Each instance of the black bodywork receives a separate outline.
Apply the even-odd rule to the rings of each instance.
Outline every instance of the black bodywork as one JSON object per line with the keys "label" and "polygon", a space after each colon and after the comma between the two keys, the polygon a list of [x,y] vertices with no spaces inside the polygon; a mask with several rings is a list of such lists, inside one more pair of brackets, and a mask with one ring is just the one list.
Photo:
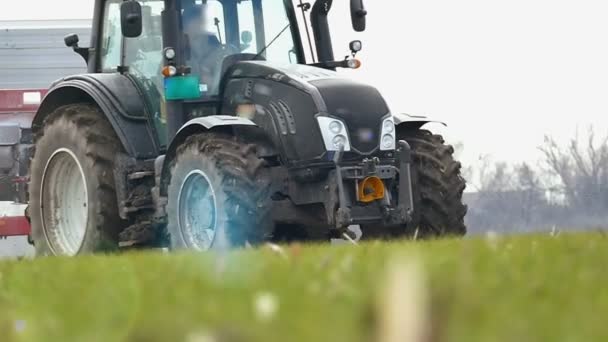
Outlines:
{"label": "black bodywork", "polygon": [[[253,121],[272,135],[275,145],[281,147],[281,156],[290,168],[317,166],[333,163],[333,153],[326,151],[315,117],[321,115],[338,118],[346,122],[351,133],[350,140],[354,151],[345,154],[344,160],[356,160],[379,152],[379,138],[382,120],[390,113],[387,104],[375,88],[340,77],[335,72],[302,65],[295,65],[283,68],[275,67],[263,62],[240,62],[226,75],[227,81],[223,96],[222,113],[236,113],[237,105],[245,103],[253,103],[260,107]],[[364,140],[354,133],[372,127],[373,137]],[[392,152],[378,153],[380,158],[393,158]]]}
{"label": "black bodywork", "polygon": [[[402,190],[407,196],[400,194],[397,179],[401,167],[400,162],[409,163],[409,146],[402,146],[400,155],[395,151],[380,151],[381,123],[391,113],[384,99],[374,87],[339,77],[336,72],[303,65],[294,65],[282,68],[270,65],[265,62],[239,62],[226,75],[222,112],[236,114],[238,105],[246,103],[256,104],[256,114],[251,120],[270,137],[278,153],[282,168],[286,169],[277,185],[275,196],[287,198],[291,204],[298,206],[314,206],[322,203],[326,216],[322,223],[331,227],[342,228],[352,224],[374,223],[405,224],[412,207],[409,182],[401,182],[408,187]],[[340,119],[348,126],[351,152],[327,152],[315,117],[324,116]],[[395,190],[391,200],[366,205],[357,202],[355,190],[357,181],[376,175],[387,183],[387,187]],[[290,205],[283,205],[277,212],[276,221],[291,222],[296,216],[293,210],[286,210]],[[362,130],[371,131],[364,140],[362,134],[356,133]]]}

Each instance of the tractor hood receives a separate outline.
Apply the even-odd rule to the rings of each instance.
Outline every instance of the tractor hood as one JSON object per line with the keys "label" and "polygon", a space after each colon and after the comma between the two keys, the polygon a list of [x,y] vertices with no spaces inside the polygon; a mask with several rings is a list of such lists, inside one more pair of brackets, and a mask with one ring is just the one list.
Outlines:
{"label": "tractor hood", "polygon": [[355,151],[364,154],[370,154],[378,150],[379,144],[382,119],[391,113],[386,102],[377,89],[371,86],[342,77],[337,72],[304,65],[291,65],[283,67],[274,66],[264,62],[239,62],[232,71],[230,78],[255,78],[275,81],[298,89],[308,94],[311,98],[316,108],[308,115],[326,115],[341,119],[349,129],[351,144]]}

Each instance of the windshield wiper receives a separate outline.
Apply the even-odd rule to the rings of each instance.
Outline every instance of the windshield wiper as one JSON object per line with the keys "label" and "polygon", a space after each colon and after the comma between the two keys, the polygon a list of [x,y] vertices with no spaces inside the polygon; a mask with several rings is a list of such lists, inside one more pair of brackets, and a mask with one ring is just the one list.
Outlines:
{"label": "windshield wiper", "polygon": [[289,23],[269,42],[269,43],[250,60],[255,60],[261,56],[280,36],[292,25]]}
{"label": "windshield wiper", "polygon": [[222,43],[223,45],[222,38],[220,27],[220,21],[216,16],[214,19],[214,25],[216,26],[219,40],[221,45]]}

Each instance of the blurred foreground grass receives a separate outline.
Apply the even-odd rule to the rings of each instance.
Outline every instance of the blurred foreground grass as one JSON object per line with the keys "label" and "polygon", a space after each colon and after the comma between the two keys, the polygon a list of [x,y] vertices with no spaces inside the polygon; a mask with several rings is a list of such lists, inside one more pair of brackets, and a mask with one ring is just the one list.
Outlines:
{"label": "blurred foreground grass", "polygon": [[416,258],[421,261],[431,297],[431,323],[437,339],[445,341],[608,341],[608,238],[598,233],[578,235],[503,237],[423,242],[373,243],[356,246],[300,246],[284,247],[284,254],[265,248],[222,255],[141,253],[75,258],[56,258],[0,262],[0,340],[5,341],[328,341],[372,341],[378,322],[377,297],[386,288],[383,282],[389,261]]}

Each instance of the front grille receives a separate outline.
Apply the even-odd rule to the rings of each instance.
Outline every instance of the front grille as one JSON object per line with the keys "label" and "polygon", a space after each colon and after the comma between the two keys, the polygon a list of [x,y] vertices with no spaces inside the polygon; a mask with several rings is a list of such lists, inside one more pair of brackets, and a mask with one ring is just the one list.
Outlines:
{"label": "front grille", "polygon": [[379,149],[380,129],[376,120],[372,122],[356,122],[359,120],[352,120],[347,122],[350,137],[351,147],[363,154],[369,154],[374,152]]}
{"label": "front grille", "polygon": [[382,120],[389,112],[388,106],[376,88],[370,86],[341,79],[327,79],[312,82],[319,90],[326,105],[328,113],[332,116],[337,117],[343,120],[347,126],[349,130],[351,145],[354,149],[363,154],[370,154],[379,149],[380,133]]}

